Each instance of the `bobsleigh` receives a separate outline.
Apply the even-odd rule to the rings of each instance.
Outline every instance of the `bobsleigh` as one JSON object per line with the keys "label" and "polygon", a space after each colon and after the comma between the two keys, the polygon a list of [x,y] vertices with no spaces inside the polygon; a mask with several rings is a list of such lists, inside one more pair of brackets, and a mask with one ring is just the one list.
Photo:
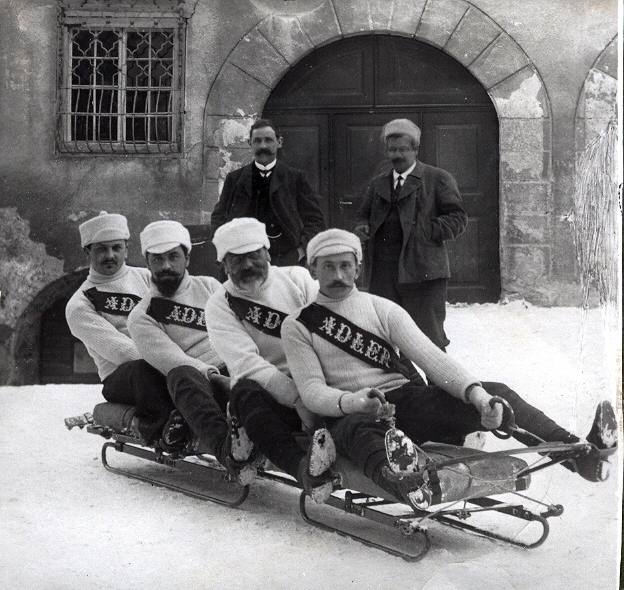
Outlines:
{"label": "bobsleigh", "polygon": [[[299,499],[300,514],[307,524],[342,535],[410,561],[418,561],[429,551],[431,544],[429,525],[434,522],[524,548],[536,548],[545,541],[549,533],[548,518],[562,514],[563,506],[556,504],[547,504],[527,496],[532,473],[588,451],[587,443],[540,443],[536,446],[490,452],[459,446],[437,443],[426,443],[418,447],[421,482],[414,508],[401,503],[369,479],[348,459],[339,456],[334,467],[339,477],[334,490],[326,503],[320,506],[313,503],[302,489]],[[96,405],[93,412],[64,420],[69,429],[77,426],[106,439],[101,450],[101,459],[104,467],[111,472],[233,508],[241,505],[248,498],[249,486],[240,484],[215,459],[196,445],[176,454],[167,453],[157,445],[151,446],[131,432],[134,406],[105,402]],[[531,524],[528,540],[499,532],[500,527],[469,522],[470,518],[483,513],[508,516]],[[258,469],[258,478],[301,489],[298,481],[265,462]],[[151,470],[141,469],[142,462],[131,461],[131,466],[111,464],[111,450],[115,456],[126,455],[159,465]],[[506,405],[504,431],[494,434],[507,439],[516,428],[511,408]],[[373,535],[363,535],[352,520],[359,518],[371,523]],[[538,456],[531,464],[521,456],[529,453]],[[539,508],[525,508],[527,500]],[[335,509],[349,516],[338,517]],[[301,443],[304,447],[307,441],[302,433]]]}

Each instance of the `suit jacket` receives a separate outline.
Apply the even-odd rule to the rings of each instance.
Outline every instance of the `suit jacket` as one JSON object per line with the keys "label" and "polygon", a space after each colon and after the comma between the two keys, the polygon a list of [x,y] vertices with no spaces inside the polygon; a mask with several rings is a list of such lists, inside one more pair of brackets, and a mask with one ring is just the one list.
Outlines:
{"label": "suit jacket", "polygon": [[[285,233],[290,237],[294,248],[301,246],[305,248],[310,239],[326,228],[317,197],[307,181],[303,172],[292,168],[280,161],[277,161],[270,178],[269,192],[270,204]],[[211,225],[213,232],[219,227],[232,219],[246,216],[252,197],[252,163],[231,172],[227,175],[219,200],[215,207],[211,217]]]}
{"label": "suit jacket", "polygon": [[[399,261],[398,283],[409,284],[450,276],[448,256],[445,241],[458,237],[466,229],[468,217],[463,207],[456,181],[451,174],[441,169],[417,161],[416,166],[406,179],[399,194],[398,207],[403,236]],[[388,215],[391,201],[392,173],[391,169],[377,176],[371,181],[361,207],[356,217],[356,226],[368,223],[370,237],[367,250],[367,272],[371,270],[374,253],[375,235]]]}

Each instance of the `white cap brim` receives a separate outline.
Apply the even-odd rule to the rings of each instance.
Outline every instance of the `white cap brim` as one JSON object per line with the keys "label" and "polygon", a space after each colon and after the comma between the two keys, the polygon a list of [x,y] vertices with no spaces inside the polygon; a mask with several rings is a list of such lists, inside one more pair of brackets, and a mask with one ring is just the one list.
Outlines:
{"label": "white cap brim", "polygon": [[158,254],[162,254],[182,245],[180,242],[168,242],[152,246],[147,249],[147,253]]}

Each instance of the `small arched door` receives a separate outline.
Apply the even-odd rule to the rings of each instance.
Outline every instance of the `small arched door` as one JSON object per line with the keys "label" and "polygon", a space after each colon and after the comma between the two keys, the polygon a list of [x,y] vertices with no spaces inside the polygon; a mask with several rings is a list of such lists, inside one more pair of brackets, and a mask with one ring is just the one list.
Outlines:
{"label": "small arched door", "polygon": [[449,245],[452,278],[449,282],[449,300],[471,302],[497,301],[500,294],[499,244],[498,121],[491,100],[481,85],[464,67],[442,51],[411,39],[382,35],[367,35],[341,40],[313,52],[288,72],[275,88],[265,106],[263,116],[273,119],[281,128],[284,138],[281,158],[290,165],[305,170],[312,185],[321,196],[323,209],[329,226],[353,229],[353,221],[371,177],[389,167],[380,138],[381,127],[390,119],[408,117],[423,129],[418,159],[451,172],[458,182],[469,219],[468,230]]}

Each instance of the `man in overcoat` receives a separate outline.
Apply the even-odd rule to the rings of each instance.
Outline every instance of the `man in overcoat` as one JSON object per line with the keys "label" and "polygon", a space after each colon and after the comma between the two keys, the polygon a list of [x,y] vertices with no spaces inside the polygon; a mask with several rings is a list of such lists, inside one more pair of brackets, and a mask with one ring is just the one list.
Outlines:
{"label": "man in overcoat", "polygon": [[234,218],[249,217],[257,219],[265,224],[270,243],[269,251],[272,265],[287,266],[304,263],[307,243],[315,235],[326,228],[318,200],[302,171],[294,169],[277,160],[277,153],[284,140],[276,124],[267,119],[260,119],[251,126],[249,143],[253,153],[253,162],[229,173],[226,178],[220,197],[211,216],[212,232]]}
{"label": "man in overcoat", "polygon": [[447,284],[450,273],[446,242],[458,237],[466,229],[468,217],[463,207],[456,181],[451,174],[441,169],[423,163],[417,159],[421,133],[419,128],[409,119],[395,119],[385,125],[381,134],[392,169],[373,178],[369,186],[361,208],[356,216],[355,233],[364,241],[368,241],[368,257],[365,267],[370,276],[370,292],[394,301],[404,308],[427,337],[444,351],[449,342],[444,330]]}

